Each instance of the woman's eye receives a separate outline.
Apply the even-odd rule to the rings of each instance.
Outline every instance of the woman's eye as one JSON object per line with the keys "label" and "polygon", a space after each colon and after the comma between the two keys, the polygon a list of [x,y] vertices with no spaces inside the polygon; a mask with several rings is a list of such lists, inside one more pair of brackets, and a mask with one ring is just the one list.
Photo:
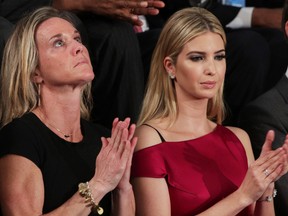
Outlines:
{"label": "woman's eye", "polygon": [[64,42],[62,40],[58,40],[54,42],[54,46],[56,47],[60,47],[64,45]]}
{"label": "woman's eye", "polygon": [[201,56],[193,56],[189,58],[191,59],[191,60],[195,62],[203,60],[203,57]]}
{"label": "woman's eye", "polygon": [[215,56],[215,59],[220,61],[221,60],[225,59],[227,57],[224,55],[217,55],[219,56]]}
{"label": "woman's eye", "polygon": [[80,43],[82,43],[82,41],[81,37],[76,37],[75,40]]}

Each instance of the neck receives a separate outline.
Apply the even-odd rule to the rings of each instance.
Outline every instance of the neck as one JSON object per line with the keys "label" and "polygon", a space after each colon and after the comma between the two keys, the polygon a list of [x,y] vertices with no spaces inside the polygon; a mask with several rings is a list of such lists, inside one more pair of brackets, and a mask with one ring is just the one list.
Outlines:
{"label": "neck", "polygon": [[82,135],[80,127],[80,108],[81,88],[71,88],[71,86],[62,87],[60,88],[42,83],[41,86],[41,96],[40,94],[41,105],[36,108],[34,113],[40,118],[47,127],[60,137],[72,142],[78,142],[82,140]]}
{"label": "neck", "polygon": [[68,110],[65,109],[61,111],[55,107],[54,109],[45,109],[45,107],[41,106],[40,106],[34,110],[34,112],[46,126],[56,134],[62,138],[63,138],[68,141],[73,142],[77,142],[81,140],[82,136],[80,126],[80,112],[77,114]]}
{"label": "neck", "polygon": [[188,128],[192,130],[197,130],[201,128],[201,130],[204,128],[210,128],[210,122],[207,117],[207,100],[200,100],[198,101],[193,102],[195,103],[187,102],[179,102],[178,110],[179,112],[176,120],[175,123],[176,128],[181,128],[181,130],[187,130]]}

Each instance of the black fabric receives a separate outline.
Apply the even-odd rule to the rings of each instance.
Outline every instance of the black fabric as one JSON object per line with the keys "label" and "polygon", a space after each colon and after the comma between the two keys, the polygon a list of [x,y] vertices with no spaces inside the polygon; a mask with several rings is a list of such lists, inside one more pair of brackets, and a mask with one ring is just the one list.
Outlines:
{"label": "black fabric", "polygon": [[92,112],[92,120],[103,125],[110,128],[115,117],[122,119],[126,117],[130,117],[132,122],[136,122],[143,97],[144,87],[144,74],[140,50],[138,40],[131,24],[119,20],[115,20],[91,14],[86,13],[79,16],[86,29],[88,35],[90,55],[95,75],[92,85],[92,90],[94,105]]}
{"label": "black fabric", "polygon": [[283,6],[283,0],[246,0],[246,6],[252,6],[261,7],[278,8]]}
{"label": "black fabric", "polygon": [[[212,3],[206,8],[214,14],[215,14],[222,24],[224,26],[226,25],[233,20],[238,13],[240,9],[241,8],[225,5],[219,4],[216,0],[212,0]],[[164,20],[167,20],[174,12],[187,7],[191,7],[189,0],[182,0],[178,1],[172,0],[164,0],[165,4],[165,8],[161,9],[160,13]]]}
{"label": "black fabric", "polygon": [[266,78],[264,91],[263,93],[275,86],[282,77],[286,70],[288,61],[288,44],[283,32],[277,29],[257,28],[253,28],[254,31],[257,32],[266,40],[269,47],[270,59],[270,69]]}
{"label": "black fabric", "polygon": [[224,99],[227,106],[227,116],[224,122],[225,125],[237,125],[237,119],[242,108],[248,103],[264,92],[266,80],[269,73],[269,69],[271,64],[270,59],[270,52],[269,47],[265,39],[257,32],[246,29],[240,29],[226,32],[227,40],[226,53],[227,61],[226,59],[227,64],[224,87]]}
{"label": "black fabric", "polygon": [[0,16],[0,70],[1,68],[1,67],[3,55],[4,48],[9,36],[11,33],[13,29],[13,24],[11,23],[3,17]]}
{"label": "black fabric", "polygon": [[148,124],[142,124],[152,128],[156,131],[159,136],[161,140],[161,142],[165,142],[165,140],[161,134],[157,129],[152,126]]}
{"label": "black fabric", "polygon": [[[82,142],[78,143],[70,143],[59,137],[46,127],[33,113],[29,113],[18,119],[13,120],[12,122],[1,129],[0,134],[0,157],[9,154],[14,154],[22,156],[32,161],[41,170],[43,177],[45,193],[43,213],[47,213],[61,205],[77,192],[79,183],[88,181],[93,177],[95,170],[95,161],[101,147],[101,136],[109,136],[109,131],[102,126],[90,123],[83,120],[81,122],[81,129],[84,137]],[[101,200],[100,204],[105,210],[105,215],[109,215],[111,208],[111,196],[109,193]]]}
{"label": "black fabric", "polygon": [[149,75],[150,68],[152,56],[154,49],[158,40],[159,36],[161,32],[161,28],[155,28],[153,29],[148,30],[150,31],[140,32],[142,33],[137,33],[137,37],[139,42],[141,53],[143,65],[144,73],[144,83],[146,83]]}
{"label": "black fabric", "polygon": [[0,15],[8,20],[12,23],[15,24],[22,16],[31,11],[42,6],[46,6],[50,5],[52,1],[50,0],[1,0],[0,3]]}

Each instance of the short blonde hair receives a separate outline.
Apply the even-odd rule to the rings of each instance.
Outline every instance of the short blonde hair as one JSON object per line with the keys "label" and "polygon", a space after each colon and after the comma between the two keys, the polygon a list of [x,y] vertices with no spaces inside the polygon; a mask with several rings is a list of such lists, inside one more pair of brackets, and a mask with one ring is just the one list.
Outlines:
{"label": "short blonde hair", "polygon": [[[223,40],[223,41],[226,46],[226,37],[222,26],[218,19],[211,13],[205,9],[197,7],[190,7],[178,11],[172,15],[166,23],[161,33],[153,54],[149,76],[144,99],[137,125],[140,125],[150,120],[168,117],[168,116],[175,120],[177,115],[178,109],[176,101],[177,100],[173,81],[168,77],[163,64],[164,57],[170,57],[175,64],[177,59],[185,44],[192,40],[194,38],[206,32],[211,32],[219,34]],[[207,117],[212,120],[220,124],[223,120],[225,111],[223,99],[223,83],[215,97],[211,98],[208,102]]]}
{"label": "short blonde hair", "polygon": [[[0,126],[2,127],[14,119],[20,117],[24,114],[33,110],[37,106],[38,100],[38,94],[37,85],[31,80],[34,74],[39,61],[39,55],[35,40],[35,34],[38,26],[45,21],[51,18],[56,17],[64,19],[71,23],[76,29],[75,18],[71,13],[57,10],[51,7],[43,7],[34,11],[20,20],[16,25],[12,34],[7,42],[4,50],[1,70],[0,85],[0,94],[1,98],[0,103]],[[81,108],[81,117],[88,119],[90,115],[92,104],[91,87],[91,83],[88,83],[83,89],[82,93]]]}

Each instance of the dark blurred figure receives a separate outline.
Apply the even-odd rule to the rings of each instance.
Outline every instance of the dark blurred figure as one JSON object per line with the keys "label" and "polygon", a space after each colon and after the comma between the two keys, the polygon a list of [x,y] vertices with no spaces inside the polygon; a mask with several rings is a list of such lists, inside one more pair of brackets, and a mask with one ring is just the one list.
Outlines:
{"label": "dark blurred figure", "polygon": [[[265,138],[264,134],[269,130],[273,129],[275,132],[275,138],[272,147],[275,149],[281,146],[284,139],[288,131],[288,78],[287,61],[286,64],[286,73],[281,79],[273,88],[250,103],[244,108],[240,115],[239,122],[239,126],[248,132],[250,137],[254,153],[256,158],[259,157],[262,146],[262,143]],[[278,195],[275,199],[275,209],[278,216],[288,215],[288,176],[287,174],[275,183],[278,190]],[[288,2],[287,0],[283,12],[282,30],[285,32],[287,41],[288,29]]]}

